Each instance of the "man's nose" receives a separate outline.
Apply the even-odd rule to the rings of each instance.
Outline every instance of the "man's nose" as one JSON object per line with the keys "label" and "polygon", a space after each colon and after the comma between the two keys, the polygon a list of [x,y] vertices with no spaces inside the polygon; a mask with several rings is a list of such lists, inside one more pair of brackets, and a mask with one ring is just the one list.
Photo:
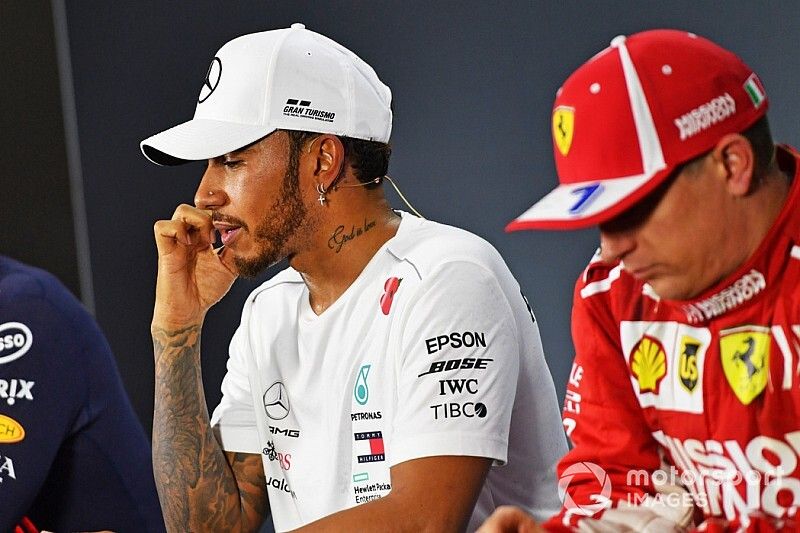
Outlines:
{"label": "man's nose", "polygon": [[600,232],[601,257],[604,262],[611,262],[624,259],[624,257],[636,248],[635,231],[629,229],[613,231],[605,230],[601,227]]}
{"label": "man's nose", "polygon": [[227,197],[224,191],[219,185],[218,181],[214,178],[214,172],[212,168],[207,168],[196,191],[194,199],[195,206],[200,209],[212,209],[220,207],[227,201]]}

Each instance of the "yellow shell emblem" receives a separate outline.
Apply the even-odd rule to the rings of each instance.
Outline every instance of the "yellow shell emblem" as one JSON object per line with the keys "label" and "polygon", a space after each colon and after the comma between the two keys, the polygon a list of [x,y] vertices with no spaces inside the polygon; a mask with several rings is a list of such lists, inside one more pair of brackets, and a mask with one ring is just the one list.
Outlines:
{"label": "yellow shell emblem", "polygon": [[23,440],[25,436],[25,431],[21,424],[8,416],[0,415],[0,443],[9,444],[19,442]]}
{"label": "yellow shell emblem", "polygon": [[574,129],[574,108],[563,106],[559,106],[554,109],[552,119],[552,133],[554,141],[560,152],[565,157],[568,153],[572,144]]}
{"label": "yellow shell emblem", "polygon": [[630,360],[630,368],[634,377],[638,380],[638,384],[640,389],[640,393],[651,392],[658,394],[660,384],[667,372],[667,360],[664,348],[660,342],[656,339],[645,335],[634,347],[631,353]]}
{"label": "yellow shell emblem", "polygon": [[768,378],[770,347],[770,334],[767,328],[752,326],[721,332],[720,343],[720,353],[723,371],[730,386],[737,397],[744,405],[748,405],[765,389]]}

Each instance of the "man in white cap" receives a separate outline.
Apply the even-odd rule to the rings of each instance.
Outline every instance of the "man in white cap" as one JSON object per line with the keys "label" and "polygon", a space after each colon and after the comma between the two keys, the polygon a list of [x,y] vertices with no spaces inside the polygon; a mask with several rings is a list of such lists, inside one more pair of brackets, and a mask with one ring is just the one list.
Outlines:
{"label": "man in white cap", "polygon": [[[708,531],[771,531],[797,527],[794,516],[800,503],[800,428],[798,376],[800,357],[800,194],[797,153],[787,146],[774,147],[766,117],[767,98],[758,76],[734,54],[694,34],[670,30],[655,30],[619,38],[573,73],[558,92],[553,111],[554,152],[561,185],[511,224],[510,229],[600,227],[600,249],[576,283],[572,328],[576,353],[563,410],[563,423],[574,447],[559,464],[563,511],[544,525],[550,530],[612,531],[673,531],[705,522]],[[502,509],[485,526],[485,531],[535,531],[533,520],[517,509]]]}
{"label": "man in white cap", "polygon": [[[195,206],[180,205],[171,219],[155,223],[159,268],[152,330],[156,363],[154,469],[167,525],[171,531],[255,531],[270,510],[277,530],[392,531],[472,531],[501,503],[514,503],[543,518],[558,510],[554,463],[566,450],[553,384],[544,360],[537,327],[519,287],[495,249],[470,233],[391,210],[379,186],[387,173],[391,124],[390,91],[367,64],[338,44],[295,23],[291,28],[242,36],[224,45],[213,59],[199,97],[194,119],[143,141],[142,150],[153,162],[166,164],[205,159],[209,163],[195,195]],[[222,400],[209,421],[200,374],[200,334],[206,311],[225,294],[238,275],[250,276],[286,257],[290,266],[254,291],[246,301],[240,326],[232,338]],[[223,248],[212,248],[218,231]]]}

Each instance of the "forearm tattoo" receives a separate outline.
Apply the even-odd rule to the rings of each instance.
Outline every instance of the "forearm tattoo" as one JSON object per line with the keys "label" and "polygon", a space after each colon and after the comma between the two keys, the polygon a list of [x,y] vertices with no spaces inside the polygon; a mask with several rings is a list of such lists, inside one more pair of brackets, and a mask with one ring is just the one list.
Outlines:
{"label": "forearm tattoo", "polygon": [[[155,395],[153,429],[153,466],[158,493],[167,529],[171,532],[202,531],[240,531],[243,525],[242,520],[250,513],[242,509],[243,504],[233,472],[211,429],[203,389],[200,362],[200,347],[201,329],[198,324],[177,330],[153,330],[155,361]],[[263,486],[254,488],[263,491]]]}

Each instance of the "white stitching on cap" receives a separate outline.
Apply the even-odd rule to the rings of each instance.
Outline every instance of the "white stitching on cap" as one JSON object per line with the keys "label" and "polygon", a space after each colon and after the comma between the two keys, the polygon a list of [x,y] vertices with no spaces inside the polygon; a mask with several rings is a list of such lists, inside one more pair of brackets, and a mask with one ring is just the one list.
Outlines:
{"label": "white stitching on cap", "polygon": [[666,167],[662,149],[654,123],[652,115],[646,99],[635,67],[623,40],[615,44],[618,50],[629,95],[637,136],[639,142],[643,166],[643,174],[652,175]]}

